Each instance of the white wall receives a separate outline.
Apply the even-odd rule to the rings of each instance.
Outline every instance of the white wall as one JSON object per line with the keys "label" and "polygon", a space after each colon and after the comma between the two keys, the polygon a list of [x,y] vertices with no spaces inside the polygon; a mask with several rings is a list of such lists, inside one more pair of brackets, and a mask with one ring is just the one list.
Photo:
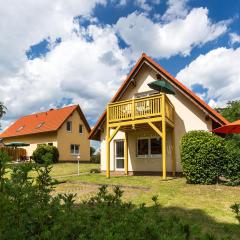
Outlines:
{"label": "white wall", "polygon": [[[187,132],[191,130],[212,130],[212,120],[205,120],[205,113],[201,110],[189,99],[176,89],[176,95],[167,95],[171,102],[175,108],[175,135],[176,157],[176,169],[179,173],[181,171],[180,154],[180,141],[183,135]],[[136,158],[136,140],[139,136],[146,135],[155,135],[155,132],[148,133],[141,131],[137,131],[134,133],[129,133],[129,171],[162,171],[162,163],[161,159],[157,158]],[[147,65],[143,65],[135,78],[136,86],[130,85],[128,89],[124,94],[121,99],[122,100],[133,98],[135,93],[138,93],[151,90],[147,84],[152,81],[156,79],[156,72]],[[105,130],[106,125],[104,123],[104,129],[101,135],[101,170],[106,170],[106,147],[105,140],[106,128]],[[110,148],[110,170],[113,171],[115,170],[114,152],[114,141],[118,139],[124,139],[124,132],[119,132],[114,138],[111,143]],[[167,135],[167,171],[171,171],[171,139],[169,130],[168,128]]]}

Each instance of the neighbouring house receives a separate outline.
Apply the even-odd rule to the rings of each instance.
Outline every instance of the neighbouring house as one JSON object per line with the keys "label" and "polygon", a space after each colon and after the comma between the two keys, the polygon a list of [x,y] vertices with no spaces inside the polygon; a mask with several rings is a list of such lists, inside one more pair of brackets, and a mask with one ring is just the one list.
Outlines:
{"label": "neighbouring house", "polygon": [[88,138],[90,130],[91,130],[87,121],[79,105],[72,105],[74,106],[69,106],[59,109],[50,109],[49,111],[45,112],[36,113],[22,117],[10,126],[2,133],[0,135],[4,144],[15,142],[21,142],[30,144],[30,146],[24,147],[30,157],[39,144],[46,144],[56,146],[59,151],[59,161],[76,161],[78,156],[80,156],[80,161],[90,161],[90,141]]}
{"label": "neighbouring house", "polygon": [[[180,140],[185,133],[192,130],[206,130],[210,131],[215,128],[229,123],[220,114],[209,106],[189,89],[171,75],[158,64],[145,54],[143,54],[131,71],[127,78],[120,87],[113,98],[107,106],[106,110],[100,117],[90,134],[90,139],[100,141],[101,153],[101,171],[106,171],[107,178],[110,176],[110,172],[128,174],[162,174],[164,179],[168,173],[174,175],[181,172],[180,145]],[[175,94],[168,94],[151,89],[148,84],[158,80],[156,79],[160,79],[172,88]]]}

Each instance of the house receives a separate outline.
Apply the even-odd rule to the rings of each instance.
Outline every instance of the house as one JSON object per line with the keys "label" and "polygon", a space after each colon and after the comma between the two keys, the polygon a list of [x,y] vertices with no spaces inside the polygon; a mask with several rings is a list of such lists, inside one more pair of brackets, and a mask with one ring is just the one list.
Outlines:
{"label": "house", "polygon": [[[180,147],[180,142],[183,135],[187,132],[193,130],[206,130],[210,131],[215,128],[229,123],[220,114],[209,106],[189,89],[171,75],[158,64],[145,54],[143,54],[131,71],[127,78],[120,87],[113,98],[107,106],[106,111],[101,115],[96,124],[90,133],[90,139],[96,140],[100,141],[101,153],[101,170],[109,177],[110,173],[135,174],[161,174],[165,180],[167,174],[174,175],[181,172]],[[176,94],[168,94],[152,90],[147,84],[157,80],[157,78],[161,78],[165,82],[171,86]]]}
{"label": "house", "polygon": [[15,142],[21,142],[30,144],[30,146],[25,147],[28,155],[30,157],[39,144],[46,144],[56,146],[59,151],[59,161],[76,161],[79,154],[81,161],[90,161],[90,141],[88,138],[90,130],[91,130],[87,121],[79,105],[72,105],[74,106],[69,106],[59,109],[50,109],[49,111],[31,114],[20,118],[2,133],[0,135],[4,144]]}

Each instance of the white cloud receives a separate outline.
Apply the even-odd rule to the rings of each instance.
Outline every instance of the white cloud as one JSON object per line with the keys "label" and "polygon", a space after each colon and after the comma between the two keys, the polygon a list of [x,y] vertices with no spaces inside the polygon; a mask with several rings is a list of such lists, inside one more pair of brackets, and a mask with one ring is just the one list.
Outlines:
{"label": "white cloud", "polygon": [[168,0],[167,4],[168,6],[168,7],[162,18],[164,19],[162,20],[170,21],[177,18],[182,18],[186,17],[188,13],[188,9],[187,4],[188,0]]}
{"label": "white cloud", "polygon": [[[27,61],[21,70],[13,77],[1,79],[0,94],[9,110],[7,117],[12,119],[24,114],[47,109],[51,106],[55,106],[62,98],[72,98],[74,103],[79,103],[85,112],[87,112],[89,117],[96,119],[103,109],[106,103],[116,90],[125,75],[129,65],[129,60],[124,56],[124,52],[118,47],[118,39],[110,27],[101,28],[97,26],[92,25],[83,32],[81,28],[77,36],[74,33],[49,52],[45,58],[36,58],[31,61]],[[92,41],[87,41],[83,36],[82,32],[91,36]]]}
{"label": "white cloud", "polygon": [[147,11],[151,11],[152,9],[152,7],[148,4],[146,0],[136,0],[136,5],[143,9],[143,10]]}
{"label": "white cloud", "polygon": [[186,56],[190,54],[191,50],[195,47],[216,39],[227,30],[228,21],[223,21],[216,23],[212,23],[211,19],[208,18],[208,10],[205,8],[196,8],[191,10],[185,18],[181,19],[178,18],[166,23],[155,23],[144,14],[142,14],[135,12],[127,16],[119,19],[116,25],[116,29],[125,42],[129,45],[132,51],[135,55],[139,55],[142,51],[146,51],[150,56],[157,58],[168,58],[172,56],[180,54]]}
{"label": "white cloud", "polygon": [[194,60],[177,74],[177,78],[190,87],[195,84],[202,84],[204,88],[208,88],[207,96],[206,98],[210,99],[209,103],[214,107],[224,105],[228,101],[232,100],[239,99],[240,85],[240,70],[239,66],[240,52],[240,48],[234,49],[220,48],[211,51],[204,55],[201,55]]}
{"label": "white cloud", "polygon": [[232,44],[239,43],[240,41],[240,35],[239,35],[236,33],[230,33],[229,35],[230,39],[230,43]]}
{"label": "white cloud", "polygon": [[39,42],[45,38],[50,37],[53,39],[60,36],[63,38],[71,32],[74,26],[73,19],[76,15],[89,16],[97,3],[105,4],[106,0],[67,0],[69,1],[61,0],[50,0],[52,1],[44,0],[39,1],[25,0],[21,1],[13,0],[7,3],[2,1],[0,11],[1,20],[0,23],[0,30],[1,34],[0,43],[0,76],[4,75],[15,74],[26,60],[25,52],[30,46]]}

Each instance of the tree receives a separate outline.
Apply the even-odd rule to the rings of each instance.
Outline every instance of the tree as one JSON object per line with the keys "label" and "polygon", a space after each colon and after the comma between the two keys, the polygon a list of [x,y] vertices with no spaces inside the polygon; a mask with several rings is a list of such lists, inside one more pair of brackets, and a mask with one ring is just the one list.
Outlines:
{"label": "tree", "polygon": [[[220,108],[216,108],[217,111],[224,117],[231,122],[233,122],[240,119],[240,100],[235,100],[237,101],[229,101],[226,106],[227,107]],[[227,134],[226,137],[226,139],[229,139],[235,141],[240,147],[240,134]]]}
{"label": "tree", "polygon": [[237,101],[230,101],[228,102],[226,107],[220,108],[216,108],[217,111],[224,117],[231,122],[235,121],[240,119],[240,100],[235,100]]}
{"label": "tree", "polygon": [[[0,102],[0,120],[6,112],[6,108],[7,109],[3,104],[4,103]],[[1,123],[0,126],[1,128]]]}
{"label": "tree", "polygon": [[94,156],[93,155],[95,152],[96,151],[94,147],[91,146],[90,149],[90,156]]}

